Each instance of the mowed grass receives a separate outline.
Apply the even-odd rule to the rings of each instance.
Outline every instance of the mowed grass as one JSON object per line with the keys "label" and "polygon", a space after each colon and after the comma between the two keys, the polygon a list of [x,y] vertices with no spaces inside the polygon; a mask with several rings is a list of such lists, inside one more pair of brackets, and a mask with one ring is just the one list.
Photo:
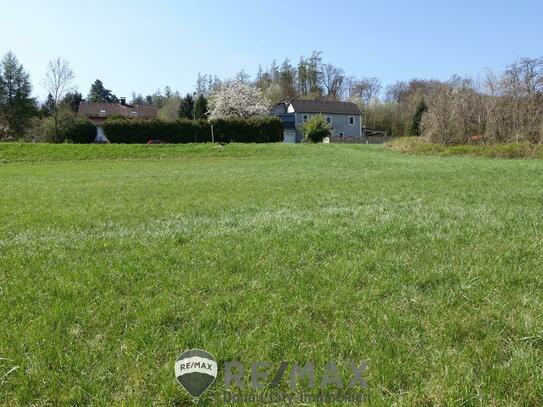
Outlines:
{"label": "mowed grass", "polygon": [[[184,349],[201,348],[213,353],[221,366],[227,360],[264,361],[314,362],[320,367],[332,359],[344,366],[349,360],[366,361],[366,405],[427,406],[431,405],[542,406],[543,402],[543,161],[401,155],[378,146],[342,145],[60,146],[0,145],[0,248],[0,405],[191,405],[191,401],[174,380],[173,362]],[[222,374],[198,405],[222,405]]]}

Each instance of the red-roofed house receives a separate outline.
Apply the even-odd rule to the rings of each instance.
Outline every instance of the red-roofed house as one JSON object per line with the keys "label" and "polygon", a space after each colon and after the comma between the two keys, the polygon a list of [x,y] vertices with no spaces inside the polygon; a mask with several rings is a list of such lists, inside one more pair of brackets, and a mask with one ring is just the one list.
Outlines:
{"label": "red-roofed house", "polygon": [[97,141],[107,141],[101,126],[108,117],[117,116],[128,118],[152,119],[157,117],[157,110],[151,106],[134,106],[126,104],[125,98],[121,98],[119,103],[105,103],[81,102],[78,109],[78,115],[80,116],[87,117],[91,122],[97,126]]}
{"label": "red-roofed house", "polygon": [[108,117],[115,116],[120,116],[128,118],[136,118],[151,119],[157,117],[157,112],[155,108],[151,106],[132,106],[125,103],[124,98],[121,98],[121,103],[103,103],[81,102],[78,111],[78,115],[86,117],[97,126],[100,126]]}

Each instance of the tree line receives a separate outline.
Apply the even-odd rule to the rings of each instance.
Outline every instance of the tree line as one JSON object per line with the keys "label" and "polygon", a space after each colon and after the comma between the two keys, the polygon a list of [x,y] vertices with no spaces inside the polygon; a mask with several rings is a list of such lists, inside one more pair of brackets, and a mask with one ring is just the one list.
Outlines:
{"label": "tree line", "polygon": [[[522,58],[499,72],[487,71],[482,79],[454,76],[448,81],[416,79],[405,82],[399,81],[383,89],[380,79],[373,77],[351,77],[340,67],[324,61],[321,52],[315,51],[309,56],[300,58],[295,66],[287,58],[279,65],[275,61],[268,67],[259,67],[253,79],[243,69],[234,78],[224,79],[208,74],[198,74],[194,92],[183,95],[167,86],[149,95],[133,92],[129,101],[130,105],[149,105],[156,108],[160,119],[173,122],[179,118],[205,120],[211,115],[215,118],[228,115],[230,99],[238,106],[238,117],[245,115],[243,108],[251,98],[250,110],[260,113],[277,102],[290,98],[320,98],[330,100],[347,100],[358,104],[363,112],[365,127],[391,131],[394,136],[422,136],[439,143],[463,143],[473,140],[486,140],[500,142],[525,140],[540,143],[543,137],[543,58]],[[92,84],[86,98],[73,87],[75,75],[66,61],[57,58],[49,62],[42,84],[47,90],[47,99],[41,103],[31,96],[32,88],[29,75],[12,52],[8,52],[0,61],[0,139],[14,139],[42,135],[44,141],[61,141],[63,131],[85,120],[76,116],[80,101],[118,103],[120,99],[98,79]]]}
{"label": "tree line", "polygon": [[[85,128],[85,134],[88,134],[88,120],[77,116],[79,105],[82,101],[109,103],[119,103],[120,99],[98,79],[92,84],[86,98],[73,87],[75,76],[67,61],[57,58],[50,61],[47,66],[45,76],[41,83],[48,93],[46,98],[42,103],[33,97],[30,76],[12,52],[7,52],[0,62],[0,140],[22,139],[53,142],[64,141],[66,134],[76,128]],[[203,94],[197,95],[188,94],[184,97],[167,87],[163,91],[159,90],[145,98],[138,94],[133,93],[130,103],[134,105],[151,105],[157,108],[159,118],[166,120],[173,120],[180,118],[203,120],[207,118],[208,100]]]}
{"label": "tree line", "polygon": [[32,86],[29,75],[13,53],[8,51],[0,62],[0,139],[21,139],[27,137],[34,139],[38,136],[43,141],[60,141],[69,133],[77,133],[76,137],[78,141],[81,135],[86,138],[90,134],[96,132],[92,125],[85,119],[76,117],[77,110],[83,97],[73,86],[74,74],[67,62],[59,58],[50,61],[47,67],[45,76],[42,81],[43,86],[47,89],[48,95],[44,103],[39,103],[36,98],[32,98]]}
{"label": "tree line", "polygon": [[471,142],[515,142],[524,141],[535,143],[543,143],[543,58],[522,58],[498,72],[488,70],[481,78],[453,75],[448,81],[424,80],[412,80],[408,82],[399,82],[387,87],[383,103],[377,97],[368,106],[368,126],[387,129],[397,136],[422,136],[430,141],[445,144],[461,144]]}
{"label": "tree line", "polygon": [[[268,67],[259,66],[254,80],[243,70],[230,79],[225,80],[213,75],[199,74],[196,84],[196,94],[208,98],[222,88],[233,83],[240,83],[253,86],[261,92],[269,106],[288,98],[300,98],[351,101],[359,105],[363,113],[365,127],[374,129],[387,130],[394,136],[423,136],[434,142],[447,143],[465,143],[471,141],[493,141],[497,142],[520,141],[541,142],[543,129],[542,104],[543,87],[542,58],[522,58],[499,72],[486,71],[483,80],[455,75],[446,81],[422,79],[413,79],[409,81],[399,81],[384,88],[377,77],[355,77],[347,75],[343,69],[323,60],[321,52],[315,51],[308,57],[302,56],[295,66],[287,58],[280,64],[274,62]],[[156,94],[151,99],[158,99]]]}
{"label": "tree line", "polygon": [[[163,90],[159,89],[152,94],[144,96],[140,93],[133,92],[129,101],[130,105],[150,105],[157,109],[158,118],[167,121],[174,121],[180,118],[206,120],[214,111],[216,116],[227,111],[223,98],[217,97],[213,103],[211,96],[219,91],[236,83],[256,88],[261,93],[257,95],[250,88],[242,87],[243,91],[240,95],[253,95],[255,103],[250,107],[260,112],[264,103],[270,106],[288,97],[302,97],[309,98],[320,97],[335,100],[342,100],[348,97],[357,97],[362,101],[372,100],[380,92],[380,81],[375,78],[362,78],[358,80],[347,76],[341,68],[323,62],[320,52],[314,51],[310,57],[302,57],[296,67],[292,66],[287,58],[279,67],[275,62],[267,69],[260,68],[254,81],[243,69],[232,79],[220,79],[216,76],[198,74],[194,93],[187,93],[185,96],[167,86]],[[42,82],[48,93],[45,101],[41,102],[32,97],[32,86],[29,75],[12,52],[8,52],[3,58],[0,64],[0,139],[38,138],[44,141],[62,141],[62,134],[68,128],[84,120],[76,115],[80,102],[85,101],[92,102],[117,103],[121,100],[98,79],[92,84],[86,97],[73,86],[75,76],[67,61],[57,58],[48,63],[45,77]],[[237,97],[235,103],[239,105],[245,100]],[[245,114],[242,107],[240,115]]]}
{"label": "tree line", "polygon": [[316,98],[339,101],[350,100],[364,106],[377,97],[382,89],[381,82],[377,77],[356,77],[347,75],[341,67],[323,61],[322,52],[314,51],[309,57],[301,56],[297,64],[293,65],[287,57],[280,65],[275,61],[268,67],[259,66],[253,81],[244,69],[236,74],[234,78],[222,80],[216,76],[199,74],[196,85],[196,90],[198,94],[210,95],[226,84],[238,82],[254,86],[261,91],[271,106],[288,98],[295,98],[312,99]]}

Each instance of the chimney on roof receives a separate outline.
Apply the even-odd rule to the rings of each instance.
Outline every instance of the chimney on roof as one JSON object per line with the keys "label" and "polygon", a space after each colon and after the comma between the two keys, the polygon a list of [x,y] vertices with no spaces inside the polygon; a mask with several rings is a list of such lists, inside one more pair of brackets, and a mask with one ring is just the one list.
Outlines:
{"label": "chimney on roof", "polygon": [[120,97],[120,104],[124,106],[126,105],[126,97]]}

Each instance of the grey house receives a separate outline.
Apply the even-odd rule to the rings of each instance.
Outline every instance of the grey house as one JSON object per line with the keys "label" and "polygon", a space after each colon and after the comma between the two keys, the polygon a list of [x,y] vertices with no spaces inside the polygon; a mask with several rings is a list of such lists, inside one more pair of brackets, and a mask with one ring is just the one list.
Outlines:
{"label": "grey house", "polygon": [[315,115],[322,115],[325,119],[333,128],[332,136],[343,138],[358,138],[362,136],[362,112],[356,104],[349,102],[344,102],[320,100],[314,100],[292,99],[280,103],[276,105],[271,109],[270,114],[275,115],[283,121],[284,127],[284,141],[287,143],[295,143],[303,140],[303,136],[302,125]]}

